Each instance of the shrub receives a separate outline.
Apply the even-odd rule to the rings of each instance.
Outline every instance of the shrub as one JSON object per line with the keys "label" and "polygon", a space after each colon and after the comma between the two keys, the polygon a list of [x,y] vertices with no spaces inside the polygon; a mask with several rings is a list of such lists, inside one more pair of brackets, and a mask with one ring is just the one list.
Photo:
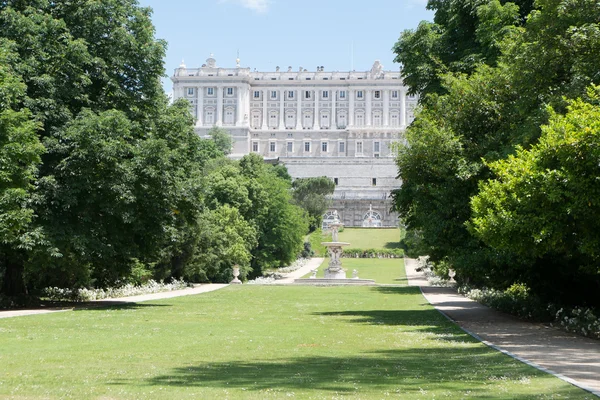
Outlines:
{"label": "shrub", "polygon": [[566,330],[572,332],[595,339],[600,339],[600,314],[596,311],[592,309],[575,307],[576,308],[566,309],[562,308],[555,313],[555,323]]}
{"label": "shrub", "polygon": [[182,280],[174,280],[170,283],[157,282],[153,280],[149,280],[145,285],[139,285],[127,284],[123,286],[115,288],[97,289],[86,289],[88,288],[75,289],[52,287],[45,288],[43,291],[43,296],[52,301],[70,301],[81,302],[115,298],[131,296],[154,293],[184,289],[190,285]]}
{"label": "shrub", "polygon": [[312,250],[312,246],[310,242],[305,240],[303,249],[300,255],[300,258],[312,258],[313,254],[314,256],[314,251]]}
{"label": "shrub", "polygon": [[367,249],[349,248],[343,250],[342,257],[349,258],[400,258],[404,257],[404,251],[401,249]]}

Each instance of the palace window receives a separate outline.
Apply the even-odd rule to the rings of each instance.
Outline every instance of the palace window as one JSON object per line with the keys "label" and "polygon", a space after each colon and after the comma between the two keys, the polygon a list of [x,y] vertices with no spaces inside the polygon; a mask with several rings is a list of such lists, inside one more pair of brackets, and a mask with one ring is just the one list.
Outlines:
{"label": "palace window", "polygon": [[355,118],[355,122],[356,126],[364,126],[364,114],[361,112],[360,112],[356,114]]}
{"label": "palace window", "polygon": [[234,124],[234,111],[231,109],[227,109],[226,111],[225,109],[224,122],[224,123],[230,125]]}
{"label": "palace window", "polygon": [[345,142],[339,142],[339,154],[341,155],[345,154]]}
{"label": "palace window", "polygon": [[322,97],[323,99],[327,99],[328,97],[328,93],[329,95],[328,90],[327,92],[326,90],[322,92]]}
{"label": "palace window", "polygon": [[328,142],[321,142],[322,146],[321,151],[325,153],[328,152]]}
{"label": "palace window", "polygon": [[288,99],[293,99],[294,97],[294,91],[288,91]]}
{"label": "palace window", "polygon": [[277,91],[271,91],[271,99],[276,99],[277,97]]}
{"label": "palace window", "polygon": [[253,152],[257,153],[259,150],[259,142],[257,141],[253,141],[252,144],[252,152]]}
{"label": "palace window", "polygon": [[334,178],[334,183],[336,186],[340,183],[339,182],[338,178]]}
{"label": "palace window", "polygon": [[310,152],[311,148],[311,142],[307,141],[308,142],[304,142],[304,151],[306,152]]}
{"label": "palace window", "polygon": [[205,118],[205,125],[213,125],[214,123],[214,111],[206,111]]}
{"label": "palace window", "polygon": [[306,99],[310,99],[311,97],[311,91],[305,91],[305,95],[304,98]]}
{"label": "palace window", "polygon": [[207,95],[211,96],[214,95],[214,88],[210,87],[208,88],[207,89]]}
{"label": "palace window", "polygon": [[271,141],[269,144],[269,150],[272,154],[273,153],[276,151],[276,142]]}
{"label": "palace window", "polygon": [[356,142],[356,155],[362,155],[363,151],[363,143],[361,142]]}
{"label": "palace window", "polygon": [[374,92],[374,98],[376,99],[380,99],[381,97],[381,91],[377,90],[375,91]]}
{"label": "palace window", "polygon": [[380,151],[380,143],[379,141],[375,141],[373,144],[373,149],[374,153],[379,153]]}
{"label": "palace window", "polygon": [[381,126],[382,124],[382,119],[381,112],[379,111],[375,111],[373,114],[373,126]]}
{"label": "palace window", "polygon": [[190,96],[194,95],[194,88],[188,88],[187,92],[188,96]]}
{"label": "palace window", "polygon": [[[286,118],[285,122],[286,128],[290,129],[294,128],[295,122],[295,115],[293,112],[290,112],[286,113]],[[288,134],[288,136],[289,138],[291,134]]]}
{"label": "palace window", "polygon": [[252,115],[252,126],[254,129],[258,129],[260,128],[261,114],[257,112],[253,112]]}
{"label": "palace window", "polygon": [[339,98],[341,99],[345,99],[346,97],[346,91],[343,90],[339,92]]}
{"label": "palace window", "polygon": [[228,96],[232,96],[233,94],[233,88],[229,87],[227,89],[227,94]]}
{"label": "palace window", "polygon": [[329,113],[325,112],[321,114],[320,128],[325,128],[325,129],[329,128],[330,125],[329,120]]}
{"label": "palace window", "polygon": [[362,90],[358,90],[356,93],[356,97],[359,99],[362,99],[363,97],[363,92]]}
{"label": "palace window", "polygon": [[278,125],[278,116],[276,112],[272,112],[269,116],[269,127],[274,128],[276,128]]}
{"label": "palace window", "polygon": [[396,99],[398,98],[398,91],[396,90],[392,91],[391,92],[391,98]]}
{"label": "palace window", "polygon": [[347,113],[344,111],[343,111],[338,114],[338,118],[337,125],[338,129],[345,129],[347,125]]}
{"label": "palace window", "polygon": [[254,91],[254,96],[252,96],[256,99],[259,99],[260,97],[260,91]]}
{"label": "palace window", "polygon": [[292,154],[293,152],[293,143],[292,141],[288,141],[287,144],[287,152],[288,154]]}

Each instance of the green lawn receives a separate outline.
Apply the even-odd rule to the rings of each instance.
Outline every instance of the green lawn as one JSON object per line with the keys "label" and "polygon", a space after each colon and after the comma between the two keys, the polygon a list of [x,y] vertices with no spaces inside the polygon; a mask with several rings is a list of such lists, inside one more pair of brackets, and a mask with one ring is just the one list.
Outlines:
{"label": "green lawn", "polygon": [[473,339],[433,309],[414,287],[344,287],[252,286],[240,285],[205,294],[111,308],[4,319],[0,320],[0,398],[31,399],[284,399],[292,397],[300,399],[374,399],[393,398],[404,399],[461,398],[512,399],[592,399],[592,395],[489,348]]}
{"label": "green lawn", "polygon": [[346,228],[341,232],[339,234],[339,241],[348,242],[350,243],[350,248],[370,249],[385,248],[399,248],[400,236],[400,232],[399,228],[372,228],[368,229],[360,228]]}
{"label": "green lawn", "polygon": [[[364,279],[373,279],[379,284],[407,284],[403,259],[384,259],[362,258],[342,258],[342,265],[346,272],[348,278],[352,278],[352,271],[357,268],[359,278]],[[318,278],[324,278],[324,271],[328,266],[329,260],[327,257],[320,266],[317,275]],[[303,278],[308,278],[312,274],[308,274]]]}

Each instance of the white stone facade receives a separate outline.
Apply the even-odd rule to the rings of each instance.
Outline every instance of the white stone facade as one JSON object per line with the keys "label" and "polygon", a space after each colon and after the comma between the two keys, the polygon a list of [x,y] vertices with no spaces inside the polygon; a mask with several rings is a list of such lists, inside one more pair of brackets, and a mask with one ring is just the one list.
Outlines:
{"label": "white stone facade", "polygon": [[212,55],[202,67],[191,69],[182,64],[173,75],[174,99],[184,98],[190,101],[191,111],[196,119],[196,130],[202,137],[215,125],[228,130],[234,139],[233,157],[255,152],[267,158],[277,158],[286,165],[292,177],[328,176],[335,181],[334,208],[339,208],[341,221],[348,226],[359,226],[375,213],[381,216],[379,224],[383,226],[396,226],[398,217],[390,211],[390,191],[400,186],[390,144],[401,139],[404,129],[413,119],[417,98],[408,95],[399,72],[384,71],[377,60],[369,72],[326,72],[322,66],[311,72],[301,68],[295,71],[289,66],[285,72],[277,68],[275,72],[253,72],[248,68],[239,68],[239,59],[235,68],[219,68]]}

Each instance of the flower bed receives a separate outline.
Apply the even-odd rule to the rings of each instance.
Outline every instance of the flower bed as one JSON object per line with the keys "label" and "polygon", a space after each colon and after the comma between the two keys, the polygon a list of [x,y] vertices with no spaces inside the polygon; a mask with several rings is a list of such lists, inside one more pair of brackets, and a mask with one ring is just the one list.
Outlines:
{"label": "flower bed", "polygon": [[75,289],[52,287],[45,288],[43,291],[43,296],[52,301],[74,301],[78,302],[99,300],[132,296],[184,289],[190,285],[183,280],[174,280],[170,283],[158,282],[151,280],[143,285],[136,285],[128,284],[117,288],[95,289],[89,289],[85,288]]}

